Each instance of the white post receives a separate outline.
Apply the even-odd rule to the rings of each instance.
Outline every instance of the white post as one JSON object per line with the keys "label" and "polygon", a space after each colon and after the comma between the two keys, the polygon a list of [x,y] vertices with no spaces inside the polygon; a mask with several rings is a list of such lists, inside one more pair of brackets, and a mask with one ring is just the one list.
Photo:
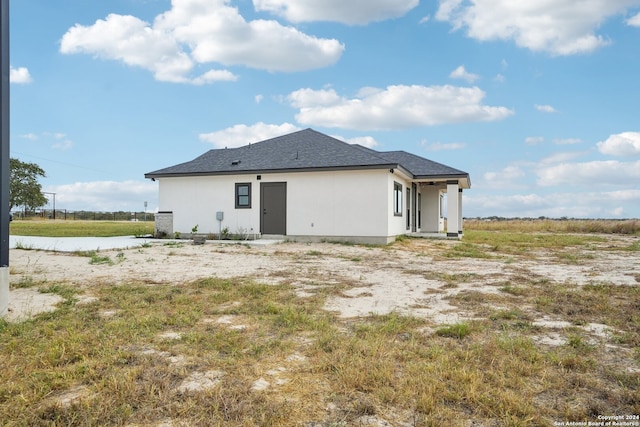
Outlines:
{"label": "white post", "polygon": [[9,142],[10,136],[9,128],[10,122],[9,110],[10,106],[9,89],[10,83],[9,44],[9,0],[0,0],[0,318],[8,313],[9,297],[9,205],[10,151]]}
{"label": "white post", "polygon": [[4,317],[8,313],[9,299],[9,267],[0,267],[0,318]]}
{"label": "white post", "polygon": [[463,224],[462,205],[462,201],[463,189],[459,187],[458,194],[458,231],[459,235],[462,235],[463,231]]}
{"label": "white post", "polygon": [[458,181],[447,181],[447,188],[447,234],[448,237],[458,237],[460,228],[459,221],[460,214],[459,213],[459,188]]}

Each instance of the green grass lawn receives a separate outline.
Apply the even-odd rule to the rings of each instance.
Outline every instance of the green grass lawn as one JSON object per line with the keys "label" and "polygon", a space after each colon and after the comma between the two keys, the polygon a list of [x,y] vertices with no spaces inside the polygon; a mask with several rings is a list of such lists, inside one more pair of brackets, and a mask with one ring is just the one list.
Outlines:
{"label": "green grass lawn", "polygon": [[154,222],[106,221],[98,221],[32,220],[15,220],[10,223],[10,235],[29,236],[60,237],[107,237],[120,236],[153,234],[154,230]]}

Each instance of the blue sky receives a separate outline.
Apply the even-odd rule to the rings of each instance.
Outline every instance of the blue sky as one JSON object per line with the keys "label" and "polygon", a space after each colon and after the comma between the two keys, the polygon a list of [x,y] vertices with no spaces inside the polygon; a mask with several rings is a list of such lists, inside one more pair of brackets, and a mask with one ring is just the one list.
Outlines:
{"label": "blue sky", "polygon": [[640,218],[640,0],[539,0],[531,3],[508,0],[322,0],[13,0],[10,5],[11,61],[11,156],[37,163],[47,171],[42,190],[56,193],[56,208],[72,210],[143,210],[147,200],[149,212],[157,208],[157,183],[144,179],[144,173],[190,160],[212,148],[243,145],[309,127],[324,133],[382,151],[403,150],[470,172],[472,188],[464,193],[464,216],[623,218]]}

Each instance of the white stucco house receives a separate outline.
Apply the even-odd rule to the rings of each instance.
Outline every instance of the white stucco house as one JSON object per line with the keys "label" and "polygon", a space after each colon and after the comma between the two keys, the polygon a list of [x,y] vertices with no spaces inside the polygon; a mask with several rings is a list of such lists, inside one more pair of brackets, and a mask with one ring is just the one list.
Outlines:
{"label": "white stucco house", "polygon": [[[197,225],[198,234],[217,234],[222,230],[255,238],[277,235],[300,241],[345,241],[382,244],[390,243],[399,235],[417,233],[444,233],[453,238],[462,236],[462,191],[471,187],[469,173],[402,151],[380,152],[362,146],[347,143],[310,129],[297,132],[236,148],[213,149],[188,162],[147,173],[145,177],[159,182],[159,211],[156,218],[156,232],[172,236],[175,232],[188,233]],[[446,194],[447,199],[445,216],[443,210],[443,198]],[[447,217],[445,230],[443,224],[443,216]]]}

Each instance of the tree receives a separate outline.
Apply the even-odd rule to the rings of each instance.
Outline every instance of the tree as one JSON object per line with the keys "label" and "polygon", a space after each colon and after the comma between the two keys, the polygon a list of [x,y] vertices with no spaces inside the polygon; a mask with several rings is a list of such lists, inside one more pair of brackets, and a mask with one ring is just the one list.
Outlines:
{"label": "tree", "polygon": [[47,204],[48,200],[43,194],[41,185],[38,181],[38,177],[46,177],[45,171],[38,165],[34,163],[23,162],[17,159],[10,158],[10,179],[9,198],[10,210],[17,206],[22,206],[27,210],[31,210]]}

